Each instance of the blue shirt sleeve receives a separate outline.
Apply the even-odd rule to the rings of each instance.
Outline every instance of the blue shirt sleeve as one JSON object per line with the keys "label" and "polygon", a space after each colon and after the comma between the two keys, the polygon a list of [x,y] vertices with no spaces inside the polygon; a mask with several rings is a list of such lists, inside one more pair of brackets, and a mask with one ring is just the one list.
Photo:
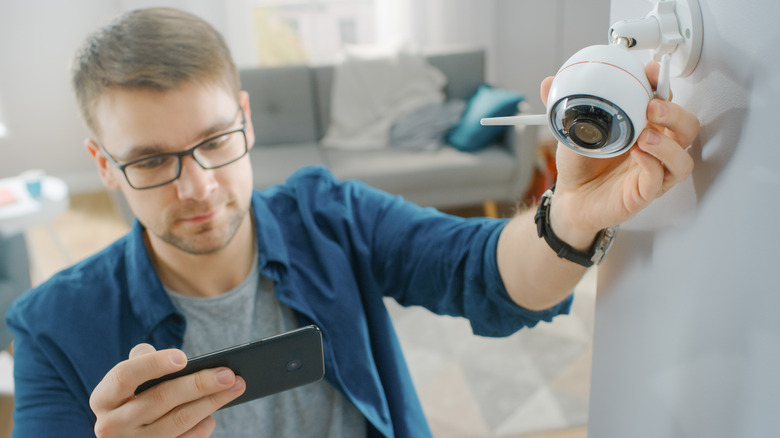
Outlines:
{"label": "blue shirt sleeve", "polygon": [[70,387],[63,378],[63,373],[77,374],[75,369],[56,369],[52,356],[67,355],[54,341],[43,336],[33,336],[34,330],[29,326],[36,323],[23,316],[19,309],[12,309],[7,319],[15,334],[14,370],[15,384],[15,397],[14,428],[12,434],[13,438],[66,437],[94,437],[94,415],[84,410],[85,404],[76,399],[76,394],[80,393],[82,397],[89,398],[82,388]]}
{"label": "blue shirt sleeve", "polygon": [[323,169],[324,176],[319,175],[306,203],[321,230],[348,244],[352,250],[362,290],[376,290],[406,306],[416,305],[423,306],[438,314],[467,317],[470,321],[475,334],[487,336],[506,336],[524,327],[535,326],[540,320],[549,321],[558,314],[569,312],[572,296],[552,308],[542,311],[532,311],[516,305],[508,295],[497,268],[496,249],[499,236],[508,219],[464,218],[448,215],[431,208],[423,208],[356,181],[339,182]]}

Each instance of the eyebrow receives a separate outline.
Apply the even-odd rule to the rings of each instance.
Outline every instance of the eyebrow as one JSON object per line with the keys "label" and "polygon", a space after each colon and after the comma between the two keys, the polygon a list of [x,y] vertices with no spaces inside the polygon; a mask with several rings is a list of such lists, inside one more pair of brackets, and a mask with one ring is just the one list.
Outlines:
{"label": "eyebrow", "polygon": [[[126,154],[113,156],[116,161],[126,163],[136,160],[142,157],[149,156],[166,152],[166,146],[161,144],[144,144],[140,145],[132,146]],[[228,129],[235,123],[235,115],[231,120],[222,120],[217,122],[200,132],[198,136],[199,141],[192,144],[197,144],[210,137]]]}

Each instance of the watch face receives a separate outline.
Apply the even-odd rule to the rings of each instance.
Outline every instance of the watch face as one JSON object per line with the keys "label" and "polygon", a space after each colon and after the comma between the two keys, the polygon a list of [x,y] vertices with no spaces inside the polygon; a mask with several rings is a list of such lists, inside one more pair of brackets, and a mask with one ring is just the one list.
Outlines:
{"label": "watch face", "polygon": [[618,225],[613,227],[610,227],[603,230],[598,235],[596,244],[594,248],[594,252],[591,260],[597,265],[601,263],[611,248],[618,230]]}

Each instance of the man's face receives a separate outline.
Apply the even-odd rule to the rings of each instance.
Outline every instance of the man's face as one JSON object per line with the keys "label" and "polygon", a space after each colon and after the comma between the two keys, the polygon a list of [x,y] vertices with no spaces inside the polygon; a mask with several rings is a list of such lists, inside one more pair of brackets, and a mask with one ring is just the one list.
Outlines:
{"label": "man's face", "polygon": [[[219,250],[229,244],[242,222],[247,221],[252,189],[252,172],[248,155],[222,168],[207,170],[199,166],[191,156],[182,157],[180,177],[171,183],[151,189],[137,190],[129,186],[121,171],[108,162],[93,140],[87,140],[87,146],[95,158],[102,178],[107,187],[121,190],[135,215],[146,228],[150,239],[160,241],[191,254],[209,254]],[[247,124],[247,141],[251,148],[254,141],[246,92],[240,94],[239,102],[221,87],[190,83],[178,89],[167,91],[141,90],[108,90],[100,99],[96,107],[96,120],[101,133],[100,140],[106,151],[120,164],[159,153],[183,151],[214,135],[241,127],[242,119],[239,106],[245,111]]]}

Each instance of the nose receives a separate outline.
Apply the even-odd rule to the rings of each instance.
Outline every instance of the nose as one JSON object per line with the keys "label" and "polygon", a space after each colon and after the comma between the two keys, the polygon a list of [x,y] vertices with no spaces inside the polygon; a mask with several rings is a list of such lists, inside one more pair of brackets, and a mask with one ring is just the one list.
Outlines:
{"label": "nose", "polygon": [[180,176],[174,183],[176,187],[179,199],[205,200],[212,191],[216,188],[217,184],[213,174],[213,170],[205,169],[198,164],[192,156],[184,156],[181,162],[181,172]]}

